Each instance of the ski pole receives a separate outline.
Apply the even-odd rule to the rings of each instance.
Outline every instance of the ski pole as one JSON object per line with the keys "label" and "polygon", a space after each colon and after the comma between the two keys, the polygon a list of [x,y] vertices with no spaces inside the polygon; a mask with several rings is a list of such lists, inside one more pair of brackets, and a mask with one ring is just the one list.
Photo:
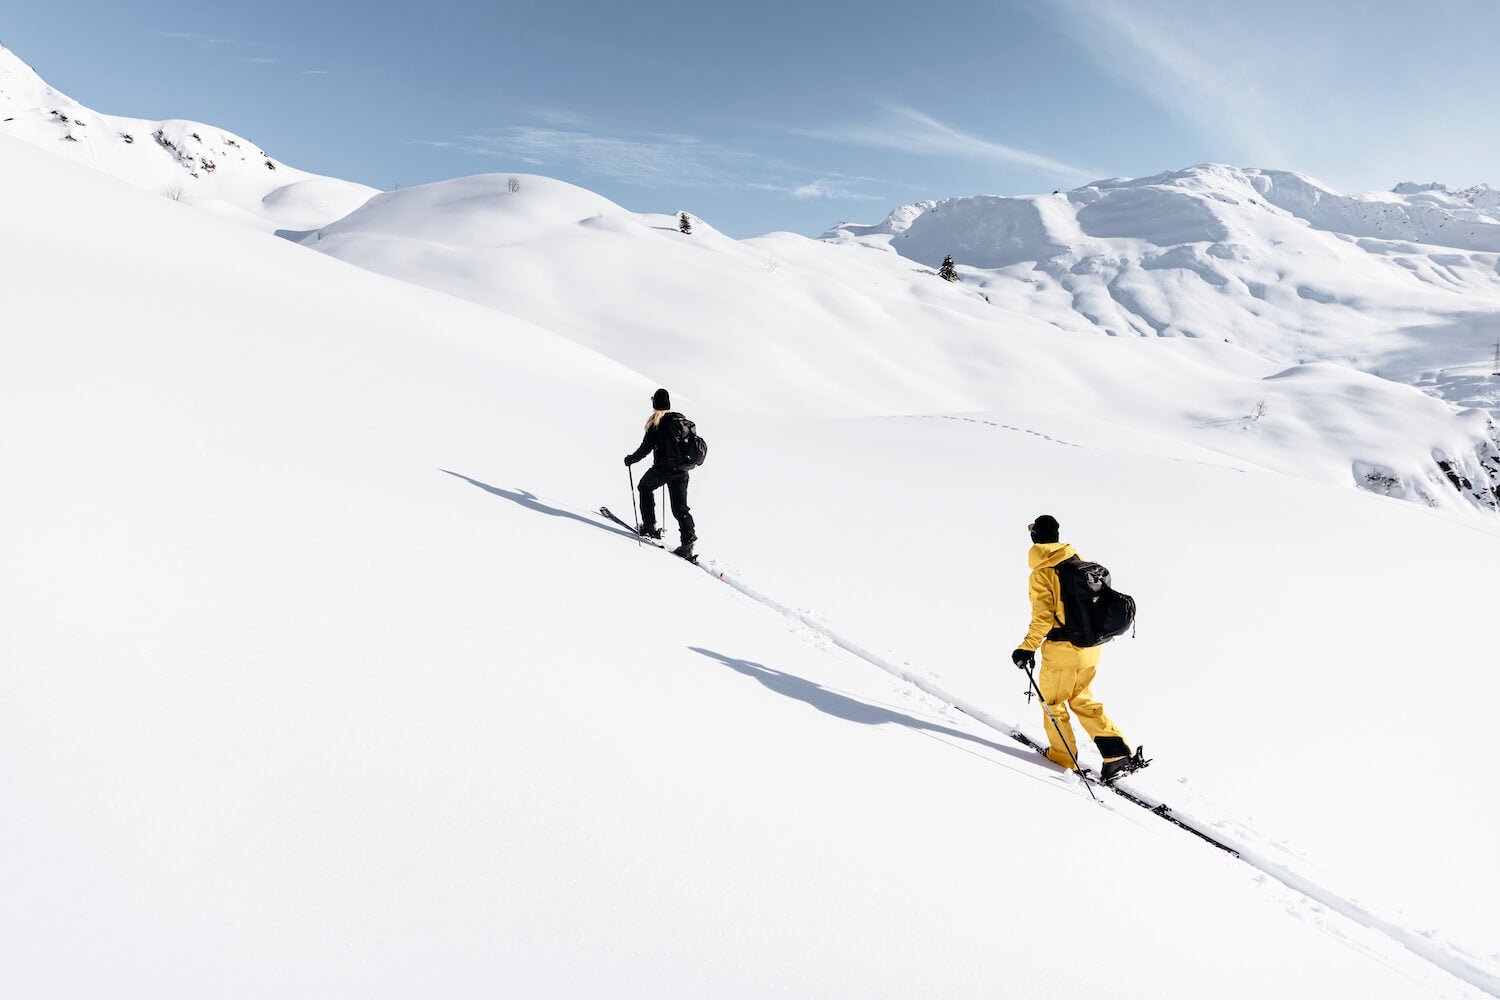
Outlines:
{"label": "ski pole", "polygon": [[[1074,764],[1077,771],[1082,775],[1083,770],[1073,750],[1041,693],[1031,669],[1027,668],[1027,674],[1031,684],[1043,706],[1047,715]],[[1089,782],[1085,780],[1084,784],[1091,797],[1097,802]]]}
{"label": "ski pole", "polygon": [[632,508],[632,519],[637,526],[636,532],[637,536],[638,548],[642,546],[639,530],[639,517],[636,505],[636,490],[633,477],[633,468],[627,465],[627,471],[630,484],[630,492]]}

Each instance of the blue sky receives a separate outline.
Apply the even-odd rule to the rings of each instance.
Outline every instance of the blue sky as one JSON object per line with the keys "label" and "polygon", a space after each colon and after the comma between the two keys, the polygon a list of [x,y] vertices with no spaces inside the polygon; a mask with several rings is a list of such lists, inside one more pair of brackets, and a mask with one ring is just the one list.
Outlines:
{"label": "blue sky", "polygon": [[721,6],[706,2],[364,3],[270,0],[232,6],[174,0],[0,0],[0,40],[59,90],[99,112],[143,118],[197,120],[244,135],[292,166],[389,189],[489,171],[540,173],[590,188],[635,211],[689,212],[736,238],[782,229],[814,236],[841,221],[875,222],[907,202],[973,194],[1026,194],[1066,189],[1109,176],[1143,176],[1208,161],[1301,171],[1347,193],[1386,189],[1404,180],[1500,184],[1500,74],[1493,46],[1500,33],[1500,2],[1493,0],[1220,3],[1201,0],[1026,0],[1022,2],[781,2]]}

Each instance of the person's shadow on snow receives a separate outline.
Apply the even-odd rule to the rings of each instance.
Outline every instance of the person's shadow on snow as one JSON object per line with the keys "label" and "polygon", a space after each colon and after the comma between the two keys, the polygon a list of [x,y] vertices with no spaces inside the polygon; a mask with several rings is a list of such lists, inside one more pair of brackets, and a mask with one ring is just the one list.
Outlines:
{"label": "person's shadow on snow", "polygon": [[930,722],[844,695],[807,680],[756,662],[730,657],[701,647],[689,646],[690,650],[720,663],[759,682],[771,691],[805,703],[830,716],[863,725],[873,726],[891,724],[971,742],[1009,756],[1030,760],[1036,756],[1032,752],[992,741],[955,729]]}
{"label": "person's shadow on snow", "polygon": [[551,516],[575,520],[595,528],[631,538],[637,537],[634,533],[611,523],[606,523],[599,519],[549,505],[540,501],[534,494],[520,490],[509,490],[489,485],[444,468],[443,472],[465,481],[489,493],[503,498],[535,512]]}

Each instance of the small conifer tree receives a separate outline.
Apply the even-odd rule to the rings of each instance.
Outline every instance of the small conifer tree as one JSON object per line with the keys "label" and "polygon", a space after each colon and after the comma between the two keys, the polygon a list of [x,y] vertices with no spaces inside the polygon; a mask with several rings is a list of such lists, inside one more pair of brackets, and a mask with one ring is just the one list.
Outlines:
{"label": "small conifer tree", "polygon": [[692,230],[690,218],[688,214],[684,211],[679,213],[679,230],[684,234],[691,234]]}
{"label": "small conifer tree", "polygon": [[952,256],[946,255],[938,273],[940,277],[947,281],[953,282],[959,279]]}

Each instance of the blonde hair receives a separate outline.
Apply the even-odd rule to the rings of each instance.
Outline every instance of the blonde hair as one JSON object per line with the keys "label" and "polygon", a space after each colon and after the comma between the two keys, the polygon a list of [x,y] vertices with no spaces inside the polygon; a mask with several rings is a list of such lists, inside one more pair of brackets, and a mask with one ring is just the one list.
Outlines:
{"label": "blonde hair", "polygon": [[645,426],[648,431],[656,427],[664,416],[672,411],[663,409],[661,410],[655,410],[651,416],[647,421]]}

